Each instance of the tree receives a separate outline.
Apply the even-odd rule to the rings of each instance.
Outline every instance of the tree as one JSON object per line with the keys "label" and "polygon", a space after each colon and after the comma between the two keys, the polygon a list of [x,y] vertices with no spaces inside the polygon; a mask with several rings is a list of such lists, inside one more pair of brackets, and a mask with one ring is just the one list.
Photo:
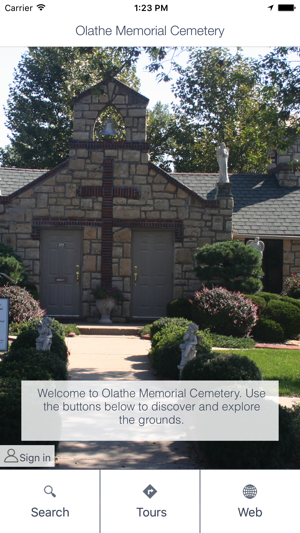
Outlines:
{"label": "tree", "polygon": [[239,241],[225,241],[216,243],[212,245],[206,245],[199,249],[195,257],[197,262],[195,269],[197,277],[208,287],[216,286],[223,287],[231,291],[240,291],[249,294],[253,294],[262,289],[262,283],[263,271],[261,267],[262,259],[261,255],[259,251]]}
{"label": "tree", "polygon": [[171,155],[177,149],[172,131],[176,129],[176,125],[175,116],[171,113],[167,104],[162,104],[159,100],[156,104],[153,109],[148,111],[147,116],[147,140],[150,144],[150,151],[151,161],[157,164],[166,171],[171,171],[170,161]]}
{"label": "tree", "polygon": [[[0,161],[3,166],[26,168],[51,168],[65,160],[68,156],[68,144],[72,136],[73,103],[72,98],[88,88],[111,75],[116,77],[134,89],[139,90],[139,82],[134,67],[143,48],[131,48],[127,47],[119,48],[45,48],[40,48],[31,48],[23,56],[14,75],[14,81],[10,89],[6,112],[7,120],[6,124],[10,131],[10,145],[0,150]],[[167,52],[162,48],[147,48],[151,69],[155,71],[159,70],[161,63]],[[112,113],[113,118],[118,122],[121,118]],[[102,130],[100,124],[97,131]]]}
{"label": "tree", "polygon": [[[172,107],[176,117],[175,143],[178,149],[171,156],[177,171],[192,172],[218,172],[218,167],[214,149],[223,141],[230,147],[229,172],[265,172],[270,158],[269,153],[271,149],[285,150],[297,139],[300,129],[299,103],[300,99],[299,67],[293,67],[288,61],[288,49],[278,48],[259,60],[243,57],[240,49],[233,55],[225,48],[191,48],[187,68],[176,66],[180,76],[173,88],[173,92],[179,103]],[[174,136],[174,127],[170,133]]]}

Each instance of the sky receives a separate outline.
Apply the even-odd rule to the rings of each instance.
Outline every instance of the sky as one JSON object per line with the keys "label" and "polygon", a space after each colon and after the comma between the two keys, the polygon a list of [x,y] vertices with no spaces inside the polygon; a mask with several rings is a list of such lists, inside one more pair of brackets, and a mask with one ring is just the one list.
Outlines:
{"label": "sky", "polygon": [[[9,86],[13,81],[14,70],[17,66],[20,60],[22,55],[26,52],[27,48],[23,47],[0,47],[0,65],[1,69],[0,88],[0,147],[4,147],[5,145],[9,144],[9,140],[7,136],[9,132],[5,126],[6,119],[3,108],[6,104],[9,92]],[[153,108],[157,101],[167,104],[171,104],[174,100],[174,96],[171,90],[171,83],[157,82],[155,74],[146,72],[145,67],[149,61],[144,54],[139,60],[137,70],[137,74],[141,81],[140,93],[150,98],[149,108]],[[244,48],[244,54],[253,57],[267,53],[268,48],[254,47],[249,48]],[[186,64],[187,58],[187,53],[182,53],[177,56],[177,61],[182,65]],[[232,51],[236,51],[233,47]]]}

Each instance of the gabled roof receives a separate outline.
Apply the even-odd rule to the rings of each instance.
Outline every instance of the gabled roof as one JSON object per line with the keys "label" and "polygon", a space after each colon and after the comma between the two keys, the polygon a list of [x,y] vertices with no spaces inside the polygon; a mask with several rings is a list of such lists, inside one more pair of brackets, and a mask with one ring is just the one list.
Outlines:
{"label": "gabled roof", "polygon": [[32,182],[37,178],[46,172],[48,170],[32,169],[23,169],[4,167],[0,167],[0,184],[1,196],[7,196],[20,189],[26,185]]}
{"label": "gabled roof", "polygon": [[[252,174],[246,175],[234,174],[229,177],[232,184],[232,193],[234,198],[233,229],[234,234],[245,236],[283,236],[300,237],[300,188],[281,187],[278,183],[277,178],[273,175],[262,175]],[[198,194],[209,199],[214,199],[216,194],[216,184],[219,174],[206,174],[196,173],[192,174],[172,173],[173,176]]]}
{"label": "gabled roof", "polygon": [[148,105],[149,99],[115,78],[109,77],[105,80],[99,81],[97,84],[81,93],[73,98],[73,103],[79,102],[83,98],[98,92],[101,88],[109,83],[113,83],[117,86],[124,92],[130,95],[134,98],[136,102],[140,101],[141,104]]}

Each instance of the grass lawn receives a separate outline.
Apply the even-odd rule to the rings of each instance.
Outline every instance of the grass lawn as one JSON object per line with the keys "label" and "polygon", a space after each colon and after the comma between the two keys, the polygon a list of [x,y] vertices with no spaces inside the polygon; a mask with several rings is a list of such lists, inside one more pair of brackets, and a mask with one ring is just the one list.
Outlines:
{"label": "grass lawn", "polygon": [[[255,349],[249,350],[245,349],[243,350],[235,350],[233,353],[241,355],[245,355],[254,362],[260,369],[263,375],[263,380],[279,380],[279,394],[282,396],[300,396],[300,350],[270,349]],[[217,353],[224,353],[224,351]]]}

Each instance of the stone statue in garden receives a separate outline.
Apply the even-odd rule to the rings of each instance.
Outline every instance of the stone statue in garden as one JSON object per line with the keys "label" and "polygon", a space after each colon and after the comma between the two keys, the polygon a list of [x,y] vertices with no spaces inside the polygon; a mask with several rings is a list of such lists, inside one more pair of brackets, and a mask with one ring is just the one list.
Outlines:
{"label": "stone statue in garden", "polygon": [[52,329],[50,328],[52,321],[51,317],[45,316],[42,320],[42,325],[40,322],[36,321],[36,326],[38,330],[39,334],[39,335],[36,340],[36,349],[39,350],[49,350],[51,349],[53,333]]}
{"label": "stone statue in garden", "polygon": [[186,363],[196,357],[196,347],[198,343],[201,339],[201,337],[196,335],[198,327],[195,323],[191,323],[189,326],[187,331],[183,338],[185,342],[179,345],[182,353],[181,357],[181,361],[179,367],[184,367]]}
{"label": "stone statue in garden", "polygon": [[218,160],[219,168],[219,178],[218,183],[229,183],[228,171],[228,167],[229,149],[225,144],[223,141],[217,149],[216,147],[217,162]]}
{"label": "stone statue in garden", "polygon": [[264,248],[265,250],[265,245],[263,241],[260,241],[260,238],[256,236],[254,240],[248,240],[246,244],[252,247],[260,252],[261,256],[263,256]]}

